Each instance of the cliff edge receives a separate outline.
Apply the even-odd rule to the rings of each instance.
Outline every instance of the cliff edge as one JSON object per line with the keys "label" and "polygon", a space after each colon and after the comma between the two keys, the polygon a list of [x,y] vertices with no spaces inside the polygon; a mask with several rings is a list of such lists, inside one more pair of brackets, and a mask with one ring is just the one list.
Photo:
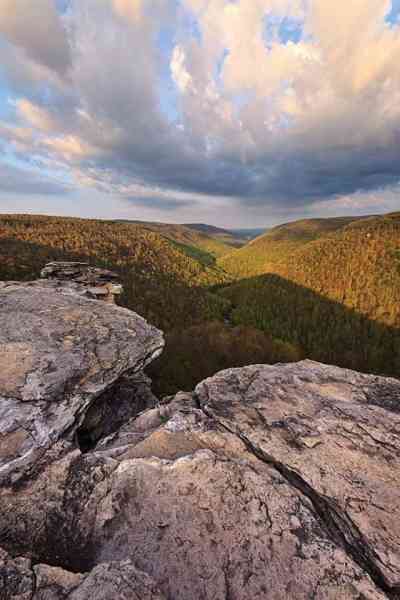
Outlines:
{"label": "cliff edge", "polygon": [[194,391],[159,401],[152,395],[144,367],[163,350],[163,334],[131,311],[86,296],[81,283],[54,279],[28,283],[0,283],[0,598],[6,600],[129,600],[179,600],[312,599],[331,600],[400,598],[400,382],[307,361],[288,365],[258,365],[224,371],[199,384]]}

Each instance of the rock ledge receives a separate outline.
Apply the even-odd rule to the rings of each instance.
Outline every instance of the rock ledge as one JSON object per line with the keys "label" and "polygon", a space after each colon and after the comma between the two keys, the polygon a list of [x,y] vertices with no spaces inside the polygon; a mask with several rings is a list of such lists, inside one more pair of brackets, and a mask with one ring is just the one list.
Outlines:
{"label": "rock ledge", "polygon": [[288,600],[376,600],[400,598],[400,382],[306,361],[289,365],[258,365],[224,371],[200,383],[193,393],[181,393],[157,403],[142,369],[163,350],[162,334],[133,312],[82,297],[78,282],[52,281],[0,284],[0,598],[6,600],[128,600]]}

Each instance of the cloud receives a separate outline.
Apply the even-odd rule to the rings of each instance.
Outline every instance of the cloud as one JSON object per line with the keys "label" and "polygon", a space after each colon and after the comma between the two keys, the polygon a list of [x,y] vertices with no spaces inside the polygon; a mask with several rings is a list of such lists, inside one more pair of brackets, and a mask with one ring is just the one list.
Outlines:
{"label": "cloud", "polygon": [[43,108],[34,104],[27,99],[23,98],[16,102],[17,111],[23,122],[24,121],[30,126],[35,128],[41,132],[49,132],[55,129],[56,125],[50,113]]}
{"label": "cloud", "polygon": [[166,197],[164,196],[160,197],[152,196],[150,197],[129,197],[125,199],[130,205],[137,207],[143,207],[152,210],[166,212],[175,211],[191,205],[190,201],[186,200],[181,200],[171,197]]}
{"label": "cloud", "polygon": [[24,50],[27,60],[31,60],[44,66],[51,70],[63,75],[69,67],[71,61],[70,50],[67,35],[60,18],[53,0],[6,0],[0,0],[0,32],[12,43]]}
{"label": "cloud", "polygon": [[43,175],[14,166],[6,164],[0,164],[0,193],[8,192],[13,194],[30,195],[56,196],[65,195],[71,192],[71,187],[64,183],[53,180]]}
{"label": "cloud", "polygon": [[[58,13],[54,0],[0,0],[0,30],[4,36],[1,62],[10,86],[10,97],[15,107],[14,115],[0,129],[2,140],[22,160],[32,154],[69,170],[79,187],[89,187],[160,210],[174,210],[229,202],[234,211],[282,210],[306,211],[308,206],[344,206],[337,200],[362,193],[369,194],[397,184],[400,179],[400,69],[400,30],[396,22],[386,22],[392,6],[389,0],[356,0],[338,5],[329,0],[182,0],[178,3],[173,0],[72,0]],[[168,96],[173,109],[163,99]]]}
{"label": "cloud", "polygon": [[133,22],[139,21],[142,11],[142,0],[113,0],[113,5],[115,12],[123,18],[125,18]]}

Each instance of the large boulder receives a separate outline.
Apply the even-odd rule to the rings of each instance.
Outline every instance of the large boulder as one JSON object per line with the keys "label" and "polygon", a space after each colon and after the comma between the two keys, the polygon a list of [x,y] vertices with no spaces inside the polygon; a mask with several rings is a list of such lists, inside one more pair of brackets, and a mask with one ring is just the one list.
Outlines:
{"label": "large boulder", "polygon": [[400,381],[366,375],[309,361],[304,361],[295,365],[255,366],[225,371],[197,385],[196,398],[205,413],[216,420],[222,428],[239,437],[250,453],[281,475],[287,483],[312,504],[313,510],[332,539],[341,545],[350,557],[367,572],[382,589],[389,593],[400,593]]}
{"label": "large boulder", "polygon": [[[109,599],[178,600],[310,600],[375,600],[400,598],[400,535],[399,522],[400,382],[304,361],[293,365],[257,366],[226,370],[199,384],[193,393],[180,393],[156,404],[142,369],[162,348],[162,335],[132,312],[86,299],[52,282],[52,287],[40,284],[2,286],[0,308],[3,313],[1,389],[3,476],[0,492],[0,598],[7,600]],[[21,314],[19,323],[12,315],[13,310]]]}
{"label": "large boulder", "polygon": [[[95,403],[102,407],[102,394],[109,394],[114,385],[121,386],[121,376],[129,376],[139,383],[143,378],[143,369],[163,348],[163,335],[143,319],[129,310],[81,297],[74,287],[66,286],[56,288],[52,283],[38,282],[33,284],[1,284],[0,289],[0,485],[9,479],[14,482],[31,470],[44,454],[58,443],[74,445],[77,441],[76,436],[88,411]],[[128,412],[125,416],[125,421],[133,414]],[[134,397],[131,405],[135,411]],[[115,413],[119,409],[116,402]]]}

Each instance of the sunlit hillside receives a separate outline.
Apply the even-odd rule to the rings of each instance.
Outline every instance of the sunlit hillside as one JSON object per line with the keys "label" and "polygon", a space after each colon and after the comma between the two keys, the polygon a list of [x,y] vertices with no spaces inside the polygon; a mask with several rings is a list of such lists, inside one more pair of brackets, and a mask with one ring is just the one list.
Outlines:
{"label": "sunlit hillside", "polygon": [[[306,355],[316,359],[363,370],[400,376],[400,212],[389,215],[354,221],[335,231],[318,235],[316,239],[308,240],[301,236],[295,241],[275,240],[269,235],[245,247],[247,264],[257,266],[255,273],[224,288],[220,293],[234,304],[232,319],[235,325],[251,325],[302,347]],[[238,267],[235,271],[234,255],[229,256],[234,274],[241,270],[242,251],[237,251]]]}
{"label": "sunlit hillside", "polygon": [[274,270],[276,264],[283,262],[301,246],[328,233],[337,231],[356,219],[349,217],[340,217],[328,219],[307,219],[277,226],[271,229],[264,234],[251,241],[244,247],[220,258],[218,262],[221,267],[236,277],[244,277],[262,274]]}

